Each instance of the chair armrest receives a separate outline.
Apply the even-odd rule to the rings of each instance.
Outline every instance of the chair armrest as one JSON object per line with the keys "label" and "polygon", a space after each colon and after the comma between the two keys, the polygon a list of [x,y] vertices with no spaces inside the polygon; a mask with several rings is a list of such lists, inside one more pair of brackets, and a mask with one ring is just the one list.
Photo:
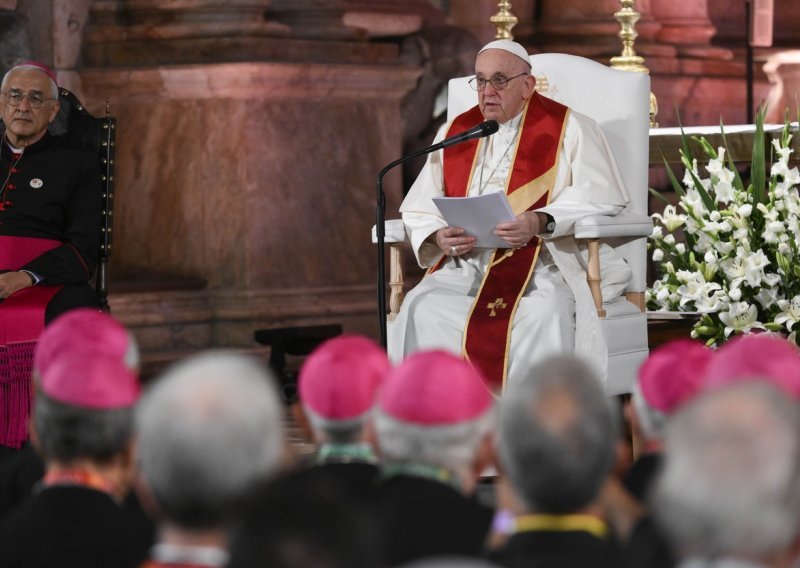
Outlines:
{"label": "chair armrest", "polygon": [[648,237],[652,232],[652,220],[649,216],[623,213],[615,216],[593,215],[581,218],[575,224],[574,233],[576,239],[591,239],[617,237]]}
{"label": "chair armrest", "polygon": [[[384,243],[401,243],[407,240],[404,222],[400,219],[385,220],[385,232]],[[372,226],[372,240],[373,244],[377,244],[376,226]]]}

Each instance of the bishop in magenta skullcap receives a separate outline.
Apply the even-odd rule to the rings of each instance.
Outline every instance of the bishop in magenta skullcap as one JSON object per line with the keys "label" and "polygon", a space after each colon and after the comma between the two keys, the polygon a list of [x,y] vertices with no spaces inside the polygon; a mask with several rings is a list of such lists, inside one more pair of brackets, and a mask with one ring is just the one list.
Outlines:
{"label": "bishop in magenta skullcap", "polygon": [[133,406],[139,398],[141,389],[136,373],[124,364],[121,359],[102,353],[95,353],[89,358],[80,353],[74,353],[59,358],[46,368],[37,380],[40,391],[52,399],[61,403],[77,407],[100,410],[107,410],[125,408]]}
{"label": "bishop in magenta skullcap", "polygon": [[434,350],[416,352],[406,359],[390,373],[379,394],[379,406],[384,413],[399,421],[427,426],[440,426],[451,425],[477,419],[492,407],[493,399],[480,372],[461,358],[445,351]]}
{"label": "bishop in magenta skullcap", "polygon": [[62,357],[79,353],[83,354],[87,359],[99,354],[105,354],[117,359],[134,372],[138,370],[139,362],[139,355],[136,342],[124,326],[108,314],[89,308],[73,309],[57,318],[41,334],[34,355],[34,376],[40,376],[49,366]]}
{"label": "bishop in magenta skullcap", "polygon": [[57,79],[56,74],[52,68],[44,64],[37,61],[29,60],[25,60],[27,61],[22,61],[14,65],[9,71],[9,72],[23,66],[34,67],[36,68],[46,75],[57,85]]}
{"label": "bishop in magenta skullcap", "polygon": [[714,353],[700,342],[688,339],[681,339],[667,343],[653,351],[639,369],[638,378],[638,387],[644,399],[651,407],[668,415],[675,411],[679,406],[700,392],[703,388],[705,371]]}
{"label": "bishop in magenta skullcap", "polygon": [[706,371],[706,382],[708,387],[721,386],[729,383],[753,379],[765,379],[781,389],[795,400],[800,402],[800,349],[782,336],[766,333],[755,333],[737,336],[721,346],[716,352]]}
{"label": "bishop in magenta skullcap", "polygon": [[391,368],[387,355],[378,345],[366,337],[354,335],[343,335],[325,342],[312,352],[303,365],[298,378],[298,391],[300,400],[304,406],[323,418],[331,420],[345,420],[355,418],[372,409],[375,402],[376,392]]}

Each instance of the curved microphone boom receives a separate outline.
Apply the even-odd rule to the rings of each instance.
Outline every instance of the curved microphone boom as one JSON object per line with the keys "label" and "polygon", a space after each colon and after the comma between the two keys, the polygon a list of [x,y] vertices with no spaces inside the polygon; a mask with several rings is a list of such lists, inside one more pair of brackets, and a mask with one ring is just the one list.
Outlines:
{"label": "curved microphone boom", "polygon": [[489,120],[479,124],[468,130],[459,134],[455,135],[429,147],[425,153],[434,151],[467,141],[472,139],[485,137],[497,132],[499,128],[497,120]]}
{"label": "curved microphone boom", "polygon": [[385,195],[383,191],[382,182],[384,175],[395,166],[420,156],[457,144],[473,139],[485,137],[497,132],[499,126],[496,120],[487,120],[463,132],[405,156],[391,163],[382,169],[378,175],[377,180],[376,238],[378,250],[378,282],[377,280],[380,343],[383,348],[387,349],[387,338],[385,264]]}

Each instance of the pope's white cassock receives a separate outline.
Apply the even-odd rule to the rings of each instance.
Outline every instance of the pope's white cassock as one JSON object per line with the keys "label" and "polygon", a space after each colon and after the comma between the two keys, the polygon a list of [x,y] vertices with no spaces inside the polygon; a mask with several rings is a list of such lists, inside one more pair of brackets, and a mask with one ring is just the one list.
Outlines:
{"label": "pope's white cassock", "polygon": [[[586,279],[586,248],[573,238],[575,222],[582,217],[594,214],[613,215],[619,213],[629,201],[610,149],[600,128],[592,119],[571,111],[568,117],[550,203],[537,211],[546,212],[555,219],[555,231],[545,237],[532,277],[521,299],[512,324],[507,381],[525,376],[532,366],[547,356],[558,353],[576,353],[591,362],[604,378],[607,364],[607,350]],[[426,276],[406,297],[396,320],[391,324],[388,337],[390,356],[394,362],[419,349],[442,348],[460,354],[465,324],[492,251],[475,248],[471,253],[460,256],[460,268],[450,256],[440,269]],[[441,248],[425,239],[447,225],[432,200],[433,196],[443,196],[442,150],[432,154],[399,209],[420,267],[432,267],[442,256]],[[523,112],[501,126],[497,133],[480,141],[469,195],[505,191],[520,134]],[[601,244],[602,292],[605,301],[621,295],[630,277],[630,269],[611,247]],[[436,143],[444,138],[448,124],[437,134]]]}

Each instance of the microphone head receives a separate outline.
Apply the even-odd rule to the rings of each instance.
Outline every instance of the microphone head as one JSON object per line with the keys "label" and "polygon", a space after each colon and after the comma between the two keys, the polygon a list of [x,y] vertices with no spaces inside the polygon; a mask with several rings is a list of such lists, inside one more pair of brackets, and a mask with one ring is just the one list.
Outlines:
{"label": "microphone head", "polygon": [[495,120],[489,120],[484,122],[480,125],[482,133],[482,136],[487,136],[493,134],[497,132],[499,128],[499,123]]}

